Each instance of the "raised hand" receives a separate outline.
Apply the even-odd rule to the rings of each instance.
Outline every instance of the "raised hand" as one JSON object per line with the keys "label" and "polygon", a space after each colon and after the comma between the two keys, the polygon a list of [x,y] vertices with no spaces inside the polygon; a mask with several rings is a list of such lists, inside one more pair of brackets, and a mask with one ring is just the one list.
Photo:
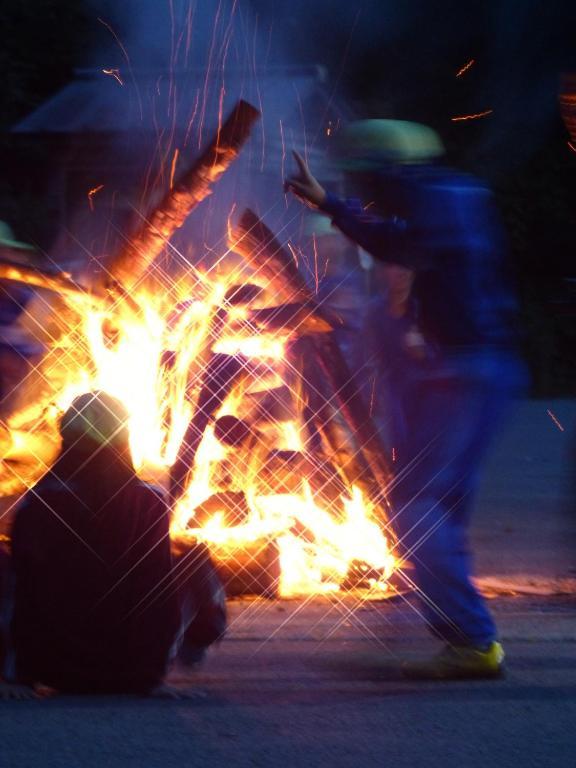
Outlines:
{"label": "raised hand", "polygon": [[326,198],[326,191],[311,173],[309,168],[302,156],[297,152],[293,150],[293,155],[298,167],[298,174],[288,177],[285,183],[285,189],[292,192],[303,201],[311,207],[316,208],[321,206],[324,202]]}

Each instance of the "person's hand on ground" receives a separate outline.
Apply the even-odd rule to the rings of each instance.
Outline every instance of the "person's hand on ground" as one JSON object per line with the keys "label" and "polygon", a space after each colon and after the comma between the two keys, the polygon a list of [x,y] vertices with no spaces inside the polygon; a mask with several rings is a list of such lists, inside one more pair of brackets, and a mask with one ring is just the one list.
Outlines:
{"label": "person's hand on ground", "polygon": [[17,700],[26,700],[39,699],[40,695],[36,692],[34,688],[29,686],[7,682],[0,679],[0,701]]}
{"label": "person's hand on ground", "polygon": [[59,691],[51,686],[48,686],[42,683],[34,683],[33,689],[37,697],[41,699],[51,698],[59,695]]}
{"label": "person's hand on ground", "polygon": [[198,688],[190,686],[181,687],[163,682],[158,685],[148,693],[148,697],[171,700],[180,700],[203,699],[207,696],[206,692]]}
{"label": "person's hand on ground", "polygon": [[298,197],[311,207],[316,208],[321,206],[324,202],[326,198],[326,192],[309,170],[308,166],[305,161],[299,153],[294,150],[293,155],[296,161],[298,168],[298,173],[288,178],[285,183],[285,189],[292,192]]}

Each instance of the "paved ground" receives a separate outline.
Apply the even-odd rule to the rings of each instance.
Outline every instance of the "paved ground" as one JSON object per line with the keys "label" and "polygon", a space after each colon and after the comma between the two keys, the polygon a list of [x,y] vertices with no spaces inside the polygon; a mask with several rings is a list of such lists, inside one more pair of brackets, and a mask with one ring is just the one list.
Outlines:
{"label": "paved ground", "polygon": [[[0,704],[0,768],[40,768],[195,766],[268,766],[349,768],[377,766],[464,768],[503,768],[507,766],[571,768],[576,764],[576,616],[575,566],[576,518],[571,491],[576,403],[521,403],[493,455],[483,487],[474,533],[480,579],[497,596],[491,601],[509,657],[509,677],[497,682],[426,684],[403,682],[398,675],[398,658],[420,654],[432,647],[413,606],[403,599],[362,605],[350,595],[344,600],[284,601],[237,601],[231,604],[231,635],[210,657],[196,681],[207,697],[180,703],[130,698],[59,698],[46,702]],[[550,410],[564,432],[546,411]]]}

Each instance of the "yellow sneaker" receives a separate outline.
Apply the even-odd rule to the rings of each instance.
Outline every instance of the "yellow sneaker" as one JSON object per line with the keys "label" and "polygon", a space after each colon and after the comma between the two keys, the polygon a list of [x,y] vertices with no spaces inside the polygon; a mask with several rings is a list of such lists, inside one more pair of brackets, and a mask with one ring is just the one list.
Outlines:
{"label": "yellow sneaker", "polygon": [[487,649],[480,649],[469,646],[458,646],[448,645],[437,655],[430,660],[418,662],[406,662],[402,667],[402,672],[404,676],[411,679],[428,680],[485,679],[499,678],[504,675],[504,661],[505,655],[501,644],[493,641]]}

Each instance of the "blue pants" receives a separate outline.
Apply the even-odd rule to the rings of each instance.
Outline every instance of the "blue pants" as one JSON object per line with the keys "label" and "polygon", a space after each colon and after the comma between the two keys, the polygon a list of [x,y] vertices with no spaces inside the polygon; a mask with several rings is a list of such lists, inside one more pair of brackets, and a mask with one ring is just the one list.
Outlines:
{"label": "blue pants", "polygon": [[511,398],[519,393],[525,380],[522,367],[512,354],[492,351],[453,355],[442,360],[406,364],[398,399],[392,396],[403,410],[401,421],[405,427],[397,436],[395,478],[390,494],[394,516],[393,524],[399,539],[399,553],[414,565],[405,575],[413,579],[422,602],[423,614],[433,632],[450,644],[488,645],[497,636],[494,622],[483,600],[471,580],[472,565],[467,536],[471,507],[477,487],[481,463],[502,419]]}

